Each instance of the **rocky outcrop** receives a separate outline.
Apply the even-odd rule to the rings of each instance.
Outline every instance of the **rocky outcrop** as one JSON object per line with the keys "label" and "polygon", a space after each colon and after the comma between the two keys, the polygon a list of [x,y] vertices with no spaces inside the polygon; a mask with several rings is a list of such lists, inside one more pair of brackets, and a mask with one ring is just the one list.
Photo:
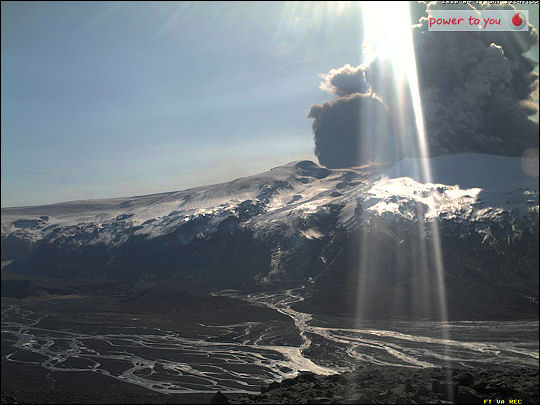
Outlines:
{"label": "rocky outcrop", "polygon": [[538,369],[531,369],[522,367],[470,368],[453,369],[445,368],[430,368],[420,369],[366,365],[353,372],[328,376],[319,376],[309,373],[302,374],[295,378],[273,383],[267,386],[263,386],[259,395],[247,395],[231,398],[230,403],[343,403],[354,404],[401,403],[440,403],[483,404],[485,400],[491,399],[492,403],[504,399],[506,404],[511,399],[519,400],[524,404],[538,403],[539,398],[537,390],[539,379]]}

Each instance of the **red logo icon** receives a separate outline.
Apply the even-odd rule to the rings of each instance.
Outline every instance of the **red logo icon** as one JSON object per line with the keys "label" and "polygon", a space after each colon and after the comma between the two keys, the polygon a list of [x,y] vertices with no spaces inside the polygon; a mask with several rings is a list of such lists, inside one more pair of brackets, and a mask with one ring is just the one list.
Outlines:
{"label": "red logo icon", "polygon": [[526,21],[525,17],[520,15],[522,13],[520,12],[516,12],[511,19],[511,23],[510,25],[514,30],[518,30],[522,29],[525,25]]}
{"label": "red logo icon", "polygon": [[523,20],[519,15],[521,13],[519,12],[512,17],[512,24],[516,26],[520,26],[522,24]]}

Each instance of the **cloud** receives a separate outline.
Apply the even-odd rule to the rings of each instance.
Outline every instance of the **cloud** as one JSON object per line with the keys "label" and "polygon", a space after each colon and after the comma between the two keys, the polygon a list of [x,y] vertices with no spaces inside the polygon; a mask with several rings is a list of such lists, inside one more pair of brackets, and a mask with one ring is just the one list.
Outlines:
{"label": "cloud", "polygon": [[370,85],[366,82],[365,72],[366,66],[362,65],[355,67],[347,64],[342,67],[337,69],[333,69],[327,74],[321,75],[324,79],[320,87],[321,89],[338,96],[346,96],[355,93],[368,93],[370,90]]}
{"label": "cloud", "polygon": [[[477,152],[520,156],[526,149],[538,147],[538,124],[529,118],[538,111],[538,75],[534,70],[537,63],[522,55],[538,43],[538,31],[530,25],[529,32],[429,32],[426,16],[417,6],[416,14],[420,16],[419,23],[412,27],[423,112],[430,155],[466,152]],[[387,162],[418,154],[418,147],[414,143],[414,117],[407,89],[396,89],[393,67],[387,62],[374,58],[372,62],[354,67],[349,65],[334,69],[323,76],[322,88],[336,97],[331,101],[311,108],[309,116],[314,119],[315,151],[320,163],[329,167],[344,167],[372,162]],[[424,9],[443,8],[439,3],[423,4]],[[489,5],[483,8],[513,8],[509,5],[498,6]],[[466,4],[462,7],[472,8]]]}
{"label": "cloud", "polygon": [[[391,141],[388,112],[382,101],[373,95],[357,93],[340,97],[320,105],[313,106],[309,113],[309,117],[314,118],[313,128],[315,135],[315,152],[321,165],[331,168],[338,168],[361,165],[369,161],[387,160],[389,155],[393,154],[393,144],[384,144]],[[380,155],[384,150],[385,156]]]}

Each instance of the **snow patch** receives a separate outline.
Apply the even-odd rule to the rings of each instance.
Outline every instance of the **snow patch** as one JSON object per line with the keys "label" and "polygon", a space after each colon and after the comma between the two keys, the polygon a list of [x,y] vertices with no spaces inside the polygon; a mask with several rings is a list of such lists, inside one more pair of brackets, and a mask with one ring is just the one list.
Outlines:
{"label": "snow patch", "polygon": [[301,231],[301,232],[305,238],[309,240],[314,239],[319,239],[323,237],[325,235],[324,234],[315,228],[311,228],[304,231]]}

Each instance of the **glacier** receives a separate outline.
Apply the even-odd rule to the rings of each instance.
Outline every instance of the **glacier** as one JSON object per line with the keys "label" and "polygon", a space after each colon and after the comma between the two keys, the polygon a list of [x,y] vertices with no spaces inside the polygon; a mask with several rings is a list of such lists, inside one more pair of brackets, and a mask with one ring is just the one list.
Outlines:
{"label": "glacier", "polygon": [[[511,291],[512,303],[519,297],[518,307],[533,305],[523,313],[538,311],[538,278],[531,269],[538,264],[538,178],[529,176],[522,170],[520,158],[472,153],[464,153],[421,159],[408,158],[389,166],[373,165],[344,169],[327,169],[309,161],[293,162],[256,175],[224,183],[180,191],[125,198],[75,201],[41,206],[1,208],[2,273],[28,274],[50,278],[105,278],[131,281],[172,278],[186,288],[209,291],[228,288],[245,289],[267,289],[311,285],[311,303],[316,306],[330,290],[353,300],[354,291],[340,293],[357,271],[360,247],[368,238],[372,247],[387,252],[406,251],[400,261],[413,263],[415,240],[432,237],[425,225],[436,220],[444,242],[451,302],[453,284],[480,282],[483,273],[501,291]],[[378,251],[376,265],[395,268]],[[431,182],[423,182],[421,167],[430,166]],[[496,298],[491,295],[480,299],[489,303]],[[409,269],[406,277],[415,278],[414,269]],[[342,302],[338,310],[354,305]],[[474,273],[475,281],[467,278]]]}

